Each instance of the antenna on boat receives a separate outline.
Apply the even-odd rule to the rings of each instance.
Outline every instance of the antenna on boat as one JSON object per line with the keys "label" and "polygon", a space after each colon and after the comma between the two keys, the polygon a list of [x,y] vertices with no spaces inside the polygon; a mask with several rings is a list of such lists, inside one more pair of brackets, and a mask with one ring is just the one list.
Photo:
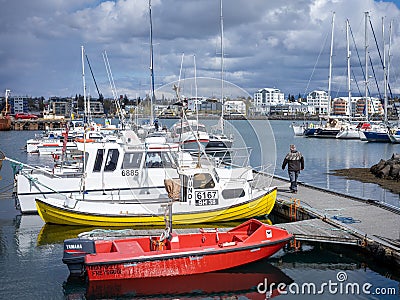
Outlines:
{"label": "antenna on boat", "polygon": [[154,71],[153,62],[154,64],[153,55],[153,34],[152,19],[151,0],[149,0],[149,10],[150,30],[150,62],[151,82],[151,93],[150,102],[150,124],[153,124],[154,119],[153,112],[153,103],[155,99],[155,95],[154,78]]}
{"label": "antenna on boat", "polygon": [[83,88],[84,108],[84,114],[85,112],[84,121],[84,127],[83,140],[84,144],[83,159],[83,173],[81,179],[82,188],[83,192],[83,198],[85,194],[85,187],[86,167],[86,150],[85,152],[86,146],[86,131],[88,123],[88,118],[87,120],[88,113],[88,109],[86,101],[86,84],[85,77],[84,58],[84,54],[85,54],[83,45],[82,47],[81,45],[81,51],[82,71]]}
{"label": "antenna on boat", "polygon": [[[197,137],[199,137],[199,120],[198,116],[197,97],[198,97],[197,90],[197,83],[196,62],[195,55],[193,55],[194,63],[194,70],[195,88],[195,100],[196,118],[196,129]],[[200,160],[201,146],[199,142],[198,145],[198,157],[197,166],[195,167],[199,168],[201,167]]]}

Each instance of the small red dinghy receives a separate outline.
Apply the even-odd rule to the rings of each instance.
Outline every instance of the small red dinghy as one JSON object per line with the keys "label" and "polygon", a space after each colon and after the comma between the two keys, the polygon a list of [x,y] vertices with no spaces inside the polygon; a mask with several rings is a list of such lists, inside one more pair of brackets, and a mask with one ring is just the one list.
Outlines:
{"label": "small red dinghy", "polygon": [[226,232],[221,232],[217,230],[208,231],[200,229],[199,233],[183,234],[169,233],[154,237],[121,238],[109,240],[70,239],[64,241],[64,253],[63,262],[68,265],[71,275],[79,276],[86,275],[89,280],[104,280],[160,277],[197,274],[223,270],[253,262],[270,256],[282,248],[293,236],[284,230],[261,222],[255,219],[251,219],[236,227]]}

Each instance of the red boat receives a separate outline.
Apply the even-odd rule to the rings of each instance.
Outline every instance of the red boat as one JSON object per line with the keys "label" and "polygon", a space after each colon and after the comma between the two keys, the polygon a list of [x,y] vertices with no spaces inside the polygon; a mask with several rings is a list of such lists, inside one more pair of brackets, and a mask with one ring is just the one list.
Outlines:
{"label": "red boat", "polygon": [[68,265],[71,276],[80,276],[85,275],[90,280],[107,280],[137,278],[147,278],[199,274],[222,270],[250,263],[270,256],[282,248],[293,236],[284,230],[261,222],[255,219],[251,219],[236,227],[226,232],[220,232],[216,229],[211,231],[201,230],[197,233],[183,234],[170,233],[155,237],[120,238],[109,240],[70,239],[64,241],[64,253],[63,262]]}

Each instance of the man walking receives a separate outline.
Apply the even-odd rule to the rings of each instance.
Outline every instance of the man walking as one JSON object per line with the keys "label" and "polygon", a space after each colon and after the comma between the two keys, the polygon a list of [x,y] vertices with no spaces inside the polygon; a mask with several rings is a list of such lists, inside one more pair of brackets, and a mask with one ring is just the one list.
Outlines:
{"label": "man walking", "polygon": [[290,182],[290,191],[293,193],[297,193],[297,181],[300,170],[304,170],[304,159],[302,154],[298,151],[297,150],[295,145],[291,144],[290,147],[290,152],[286,155],[282,164],[282,170],[284,170],[287,164],[288,166],[288,171]]}

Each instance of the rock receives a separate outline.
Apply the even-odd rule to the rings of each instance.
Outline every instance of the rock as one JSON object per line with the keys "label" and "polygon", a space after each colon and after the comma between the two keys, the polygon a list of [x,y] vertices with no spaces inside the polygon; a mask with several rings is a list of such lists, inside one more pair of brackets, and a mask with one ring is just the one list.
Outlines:
{"label": "rock", "polygon": [[400,154],[398,153],[394,153],[391,158],[391,160],[399,160],[400,162]]}
{"label": "rock", "polygon": [[379,174],[378,173],[385,165],[386,161],[382,159],[376,164],[374,165],[370,168],[371,173],[375,174]]}
{"label": "rock", "polygon": [[375,174],[377,176],[380,178],[385,178],[389,175],[391,168],[392,167],[388,164],[386,165]]}
{"label": "rock", "polygon": [[400,164],[396,164],[394,165],[393,165],[390,171],[389,175],[394,179],[400,179]]}
{"label": "rock", "polygon": [[400,179],[400,154],[394,153],[390,159],[386,161],[382,159],[376,164],[374,165],[370,168],[370,172],[374,174],[375,176],[380,178],[399,181]]}

